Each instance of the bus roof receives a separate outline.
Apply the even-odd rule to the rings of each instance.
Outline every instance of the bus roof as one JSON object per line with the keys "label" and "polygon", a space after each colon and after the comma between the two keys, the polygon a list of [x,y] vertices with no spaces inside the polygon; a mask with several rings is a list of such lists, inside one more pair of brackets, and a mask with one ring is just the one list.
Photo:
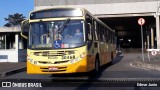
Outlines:
{"label": "bus roof", "polygon": [[55,7],[51,8],[48,8],[34,11],[30,12],[30,14],[33,13],[44,11],[52,10],[61,9],[67,9],[65,10],[70,9],[75,10],[73,9],[77,10],[81,10],[82,12],[82,16],[87,15],[85,14],[90,14],[88,15],[92,16],[92,18],[107,28],[111,31],[114,32],[114,30],[113,30],[107,25],[100,20],[89,12],[89,11],[84,8],[72,7]]}

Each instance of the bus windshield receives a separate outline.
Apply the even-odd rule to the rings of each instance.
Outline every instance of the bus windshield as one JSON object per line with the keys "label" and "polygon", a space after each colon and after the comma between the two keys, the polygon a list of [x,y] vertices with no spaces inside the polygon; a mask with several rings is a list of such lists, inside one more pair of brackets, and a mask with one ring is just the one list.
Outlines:
{"label": "bus windshield", "polygon": [[67,19],[67,20],[56,21],[52,21],[42,22],[44,21],[36,22],[32,22],[30,26],[29,37],[29,48],[32,49],[49,49],[66,48],[72,48],[81,46],[85,44],[85,33],[83,28],[84,26],[84,21],[80,20],[71,20]]}

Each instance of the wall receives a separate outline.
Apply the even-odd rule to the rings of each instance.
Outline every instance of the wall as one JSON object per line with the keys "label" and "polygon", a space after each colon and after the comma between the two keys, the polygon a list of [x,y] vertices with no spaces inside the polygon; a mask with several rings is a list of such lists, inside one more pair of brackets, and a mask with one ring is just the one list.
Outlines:
{"label": "wall", "polygon": [[89,11],[94,15],[98,17],[116,17],[137,16],[154,16],[156,19],[156,30],[157,48],[160,48],[160,16],[159,18],[160,12],[160,0],[35,0],[35,5],[34,10],[44,9],[47,8],[51,8],[59,6],[62,6],[67,7],[65,6],[72,7],[80,7],[85,8]]}
{"label": "wall", "polygon": [[25,61],[26,63],[27,50],[25,49],[19,49],[18,52],[18,62],[24,62]]}
{"label": "wall", "polygon": [[[21,30],[20,26],[16,26],[14,27],[0,27],[0,33],[6,35],[6,34],[10,34],[14,35],[14,38],[13,37],[9,37],[9,38],[13,38],[12,40],[15,41],[14,44],[15,48],[14,49],[12,48],[4,49],[0,49],[0,62],[21,62],[26,61],[26,51],[27,53],[26,49],[24,49],[22,40],[20,40],[21,36],[20,35]],[[25,44],[27,44],[26,42]]]}
{"label": "wall", "polygon": [[18,54],[17,50],[11,49],[9,50],[0,50],[0,62],[18,62]]}
{"label": "wall", "polygon": [[[159,7],[159,2],[155,1],[151,1],[153,2],[137,2],[121,3],[112,3],[96,4],[98,3],[94,4],[86,4],[70,5],[63,5],[63,4],[60,6],[76,7],[81,7],[85,8],[93,14],[98,15],[102,15],[117,14],[121,14],[136,13],[153,13],[157,12],[157,11]],[[59,6],[60,5],[52,5],[54,6],[48,5],[42,5],[38,6],[39,5],[35,6],[35,10],[43,9],[46,8],[50,8]]]}
{"label": "wall", "polygon": [[53,6],[66,5],[77,5],[92,4],[108,4],[113,3],[111,4],[116,3],[130,3],[134,2],[132,3],[141,2],[147,2],[156,1],[160,1],[158,0],[34,0],[35,4],[35,6],[51,6],[52,3]]}

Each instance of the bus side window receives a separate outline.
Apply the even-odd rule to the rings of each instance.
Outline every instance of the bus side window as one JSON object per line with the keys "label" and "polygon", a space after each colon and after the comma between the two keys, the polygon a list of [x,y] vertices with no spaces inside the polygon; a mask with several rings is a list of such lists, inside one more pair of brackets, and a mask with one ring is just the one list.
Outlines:
{"label": "bus side window", "polygon": [[103,42],[103,29],[101,25],[100,25],[99,29],[100,33],[99,36],[100,34],[100,41]]}
{"label": "bus side window", "polygon": [[108,35],[108,28],[106,31],[106,42],[108,43],[109,42]]}
{"label": "bus side window", "polygon": [[99,23],[97,23],[97,30],[96,28],[97,35],[97,39],[100,40],[99,33],[100,35],[99,30]]}
{"label": "bus side window", "polygon": [[108,29],[108,43],[110,43],[110,31]]}
{"label": "bus side window", "polygon": [[103,26],[103,41],[105,44],[106,40],[105,29]]}
{"label": "bus side window", "polygon": [[97,23],[98,22],[94,21],[94,29],[95,27],[94,32],[94,39],[97,40],[98,40],[97,31]]}
{"label": "bus side window", "polygon": [[113,45],[114,43],[115,39],[114,41],[115,37],[113,31],[112,33],[112,41]]}
{"label": "bus side window", "polygon": [[91,29],[92,31],[91,24],[89,23],[87,23],[88,31],[87,35],[88,33],[88,40],[92,40],[92,34]]}
{"label": "bus side window", "polygon": [[88,40],[92,40],[92,18],[88,15],[86,15],[87,28],[87,30]]}
{"label": "bus side window", "polygon": [[106,44],[107,42],[107,29],[105,29],[105,34]]}
{"label": "bus side window", "polygon": [[109,36],[108,34],[109,38],[109,42],[111,45],[111,31],[109,31]]}
{"label": "bus side window", "polygon": [[97,30],[98,38],[99,42],[101,39],[100,35],[101,37],[101,28],[99,22],[98,25]]}
{"label": "bus side window", "polygon": [[113,35],[111,31],[111,43],[113,43]]}

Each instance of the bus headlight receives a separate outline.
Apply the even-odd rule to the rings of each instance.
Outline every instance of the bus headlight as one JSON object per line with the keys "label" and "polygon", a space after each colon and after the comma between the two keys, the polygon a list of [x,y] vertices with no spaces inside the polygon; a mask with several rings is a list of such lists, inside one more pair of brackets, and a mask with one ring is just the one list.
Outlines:
{"label": "bus headlight", "polygon": [[39,62],[32,60],[34,59],[30,59],[29,62],[33,64],[37,64]]}
{"label": "bus headlight", "polygon": [[70,60],[70,63],[74,63],[75,59],[71,59],[73,60]]}
{"label": "bus headlight", "polygon": [[78,57],[69,61],[71,62],[69,63],[74,63],[80,61],[82,59]]}
{"label": "bus headlight", "polygon": [[76,59],[75,57],[75,61],[79,61],[79,60],[78,56]]}
{"label": "bus headlight", "polygon": [[80,56],[81,58],[85,58],[83,57],[86,55],[82,54]]}
{"label": "bus headlight", "polygon": [[34,61],[34,64],[37,64],[37,61]]}
{"label": "bus headlight", "polygon": [[30,58],[31,57],[27,56],[27,60],[30,60]]}
{"label": "bus headlight", "polygon": [[74,59],[70,60],[70,63],[74,63],[79,61],[83,59],[84,58],[86,54],[85,53],[81,53],[83,54],[80,54],[80,56]]}
{"label": "bus headlight", "polygon": [[77,57],[77,58],[70,60],[70,63],[76,63],[74,62],[80,61],[80,58]]}
{"label": "bus headlight", "polygon": [[84,52],[79,56],[82,58],[84,58],[86,54]]}
{"label": "bus headlight", "polygon": [[33,59],[28,60],[32,63],[33,63]]}

